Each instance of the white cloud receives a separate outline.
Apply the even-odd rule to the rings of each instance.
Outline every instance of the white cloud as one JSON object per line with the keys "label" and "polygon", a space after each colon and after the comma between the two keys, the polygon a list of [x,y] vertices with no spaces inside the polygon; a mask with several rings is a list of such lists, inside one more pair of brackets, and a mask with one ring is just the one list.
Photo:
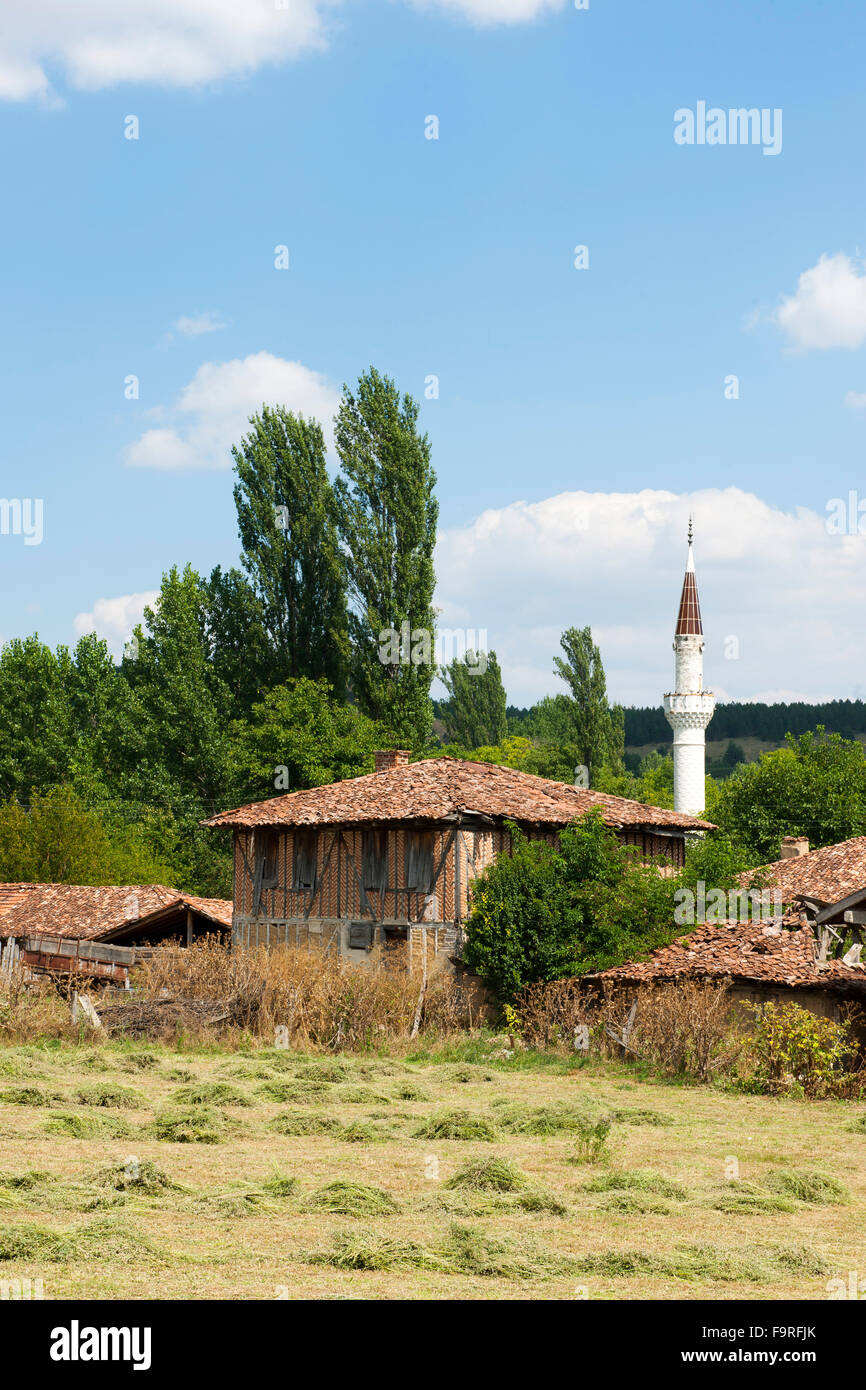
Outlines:
{"label": "white cloud", "polygon": [[[138,0],[132,5],[120,0],[5,0],[0,48],[0,100],[22,101],[35,99],[57,103],[48,72],[57,69],[74,90],[96,91],[128,83],[153,83],[167,87],[192,87],[227,78],[248,76],[266,65],[280,64],[326,48],[332,13],[342,0],[230,0]],[[566,0],[429,0],[432,5],[483,25],[523,23],[564,5]]]}
{"label": "white cloud", "polygon": [[457,14],[480,26],[489,26],[497,24],[517,24],[532,21],[552,11],[561,11],[567,0],[412,0],[417,9],[438,9]]}
{"label": "white cloud", "polygon": [[[590,625],[601,648],[612,697],[626,704],[658,705],[673,681],[672,637],[684,571],[688,514],[696,517],[696,561],[706,640],[705,680],[719,694],[738,701],[776,690],[780,699],[794,689],[817,701],[830,689],[839,697],[862,698],[866,680],[866,646],[861,639],[866,598],[866,536],[829,535],[825,516],[802,508],[788,514],[745,491],[728,487],[686,495],[650,490],[629,494],[568,492],[536,503],[517,502],[440,533],[437,550],[438,598],[443,626],[487,629],[488,647],[498,651],[510,702],[525,704],[563,688],[551,672],[561,633],[566,627]],[[728,638],[738,639],[738,659],[725,655]]]}
{"label": "white cloud", "polygon": [[33,0],[4,8],[3,32],[0,41],[0,98],[16,100],[47,96],[52,88],[45,67],[59,66],[72,88],[94,91],[126,83],[151,82],[170,87],[194,86],[227,77],[247,75],[267,64],[283,62],[324,47],[326,35],[323,0],[288,0],[282,9],[272,0],[139,0],[134,6],[113,0]]}
{"label": "white cloud", "polygon": [[96,600],[91,611],[77,614],[74,620],[74,630],[79,637],[92,632],[105,639],[113,656],[118,660],[122,654],[124,646],[135,626],[142,621],[145,606],[153,606],[158,597],[159,590],[154,590],[111,598],[100,598]]}
{"label": "white cloud", "polygon": [[795,294],[783,299],[773,318],[788,336],[792,346],[801,349],[859,348],[866,340],[866,271],[842,251],[831,256],[822,255],[816,265],[800,274]]}
{"label": "white cloud", "polygon": [[194,337],[222,330],[227,326],[215,311],[206,311],[192,315],[181,316],[173,323],[173,329],[183,336]]}
{"label": "white cloud", "polygon": [[329,441],[331,436],[331,422],[339,401],[338,391],[327,378],[297,362],[287,361],[264,351],[242,359],[202,364],[192,381],[186,386],[169,414],[175,417],[174,425],[147,430],[124,452],[126,465],[172,471],[192,469],[223,469],[231,466],[230,448],[248,430],[248,418],[265,404],[279,405],[319,420]]}
{"label": "white cloud", "polygon": [[844,404],[847,408],[856,409],[866,409],[866,392],[859,393],[852,390],[847,392],[844,400]]}

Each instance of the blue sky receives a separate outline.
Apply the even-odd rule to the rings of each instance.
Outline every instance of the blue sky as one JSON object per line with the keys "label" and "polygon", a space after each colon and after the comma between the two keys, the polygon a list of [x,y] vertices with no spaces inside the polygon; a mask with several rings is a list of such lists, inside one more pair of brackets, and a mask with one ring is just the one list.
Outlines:
{"label": "blue sky", "polygon": [[[670,635],[683,563],[683,517],[694,508],[710,672],[722,698],[863,695],[864,537],[827,535],[828,501],[866,490],[866,233],[864,15],[862,3],[740,0],[720,5],[593,0],[585,12],[562,0],[455,0],[422,8],[389,0],[238,3],[140,0],[132,19],[107,0],[32,0],[0,40],[0,120],[3,154],[2,496],[44,499],[43,543],[0,534],[0,637],[37,631],[53,645],[95,624],[116,646],[169,565],[189,561],[205,572],[238,556],[226,442],[243,427],[248,396],[263,384],[298,409],[326,403],[372,361],[419,398],[433,373],[441,394],[422,406],[440,484],[442,622],[481,628],[504,657],[509,694],[521,703],[557,687],[550,666],[562,626],[593,624],[617,699],[656,703],[669,681]],[[776,157],[755,146],[679,146],[673,139],[675,110],[708,106],[782,109],[783,147]],[[742,638],[736,662],[712,647],[734,633]],[[276,245],[289,246],[290,270],[274,269]],[[589,269],[574,269],[575,245],[589,247]],[[425,140],[425,117],[438,116],[439,140]],[[139,400],[124,399],[127,376],[139,377]],[[140,121],[139,140],[123,138],[128,115]],[[739,399],[725,399],[727,375],[739,377]]]}

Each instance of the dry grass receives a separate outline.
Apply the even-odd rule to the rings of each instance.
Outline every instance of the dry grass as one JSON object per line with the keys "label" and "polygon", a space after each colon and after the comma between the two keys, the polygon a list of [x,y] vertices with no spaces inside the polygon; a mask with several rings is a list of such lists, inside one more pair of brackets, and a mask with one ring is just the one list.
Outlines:
{"label": "dry grass", "polygon": [[[33,1106],[0,1098],[0,1275],[43,1279],[46,1297],[216,1299],[308,1298],[417,1299],[570,1299],[583,1287],[592,1299],[824,1299],[828,1281],[866,1262],[866,1133],[851,1125],[862,1111],[843,1101],[806,1102],[644,1081],[620,1062],[518,1052],[502,1060],[490,1037],[478,1036],[390,1055],[331,1056],[248,1043],[247,1048],[126,1042],[0,1047],[1,1090],[32,1086],[64,1102]],[[613,1161],[573,1165],[578,1117],[612,1120]],[[133,1090],[130,1108],[83,1104],[76,1098],[93,1086]]]}
{"label": "dry grass", "polygon": [[[331,954],[293,949],[231,951],[210,937],[190,948],[166,947],[157,952],[136,971],[136,983],[146,998],[156,1002],[168,994],[174,1001],[229,1001],[232,1026],[261,1038],[274,1039],[279,1027],[294,1048],[361,1049],[380,1046],[411,1035],[419,997],[420,982],[406,969],[387,968],[375,952],[369,966],[359,967]],[[420,1024],[422,1033],[452,1033],[480,1022],[451,973],[435,972],[424,995]],[[204,1024],[196,1030],[203,1034],[225,1033],[228,1029]]]}

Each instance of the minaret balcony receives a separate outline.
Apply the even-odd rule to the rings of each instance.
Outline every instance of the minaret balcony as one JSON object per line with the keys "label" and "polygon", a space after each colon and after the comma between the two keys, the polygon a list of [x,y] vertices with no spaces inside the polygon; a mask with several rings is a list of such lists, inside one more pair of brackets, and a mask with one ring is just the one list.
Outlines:
{"label": "minaret balcony", "polygon": [[701,692],[689,693],[677,692],[664,695],[664,712],[669,723],[675,728],[704,728],[709,722],[715,710],[715,696],[710,692]]}

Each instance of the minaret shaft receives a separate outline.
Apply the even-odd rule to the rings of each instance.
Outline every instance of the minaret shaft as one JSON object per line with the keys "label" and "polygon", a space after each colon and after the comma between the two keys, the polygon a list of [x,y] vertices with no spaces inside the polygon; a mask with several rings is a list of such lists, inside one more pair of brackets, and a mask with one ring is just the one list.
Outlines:
{"label": "minaret shaft", "polygon": [[705,809],[705,731],[715,708],[714,695],[703,690],[703,657],[704,641],[694,568],[690,525],[688,562],[683,587],[674,641],[675,663],[675,691],[664,696],[664,713],[673,730],[674,782],[675,811],[700,817]]}

